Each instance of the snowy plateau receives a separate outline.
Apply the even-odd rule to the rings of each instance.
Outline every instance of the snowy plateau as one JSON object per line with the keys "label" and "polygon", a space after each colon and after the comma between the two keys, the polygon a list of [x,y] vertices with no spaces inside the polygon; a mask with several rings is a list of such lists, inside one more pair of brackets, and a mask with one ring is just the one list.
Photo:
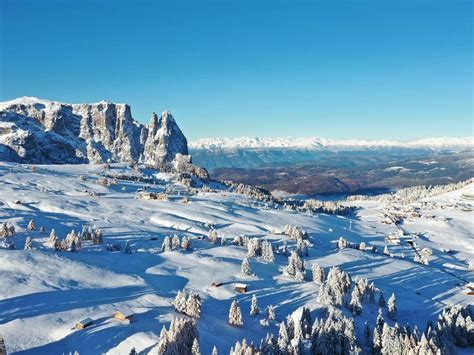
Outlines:
{"label": "snowy plateau", "polygon": [[[127,106],[108,103],[73,105],[26,98],[0,105],[0,147],[4,147],[0,171],[0,353],[17,354],[218,354],[474,354],[474,180],[429,187],[412,187],[393,193],[375,196],[351,196],[339,202],[279,200],[260,188],[213,180],[181,156],[187,156],[187,142],[169,113],[153,116],[150,126],[142,126],[132,119]],[[68,164],[52,165],[65,157]]]}

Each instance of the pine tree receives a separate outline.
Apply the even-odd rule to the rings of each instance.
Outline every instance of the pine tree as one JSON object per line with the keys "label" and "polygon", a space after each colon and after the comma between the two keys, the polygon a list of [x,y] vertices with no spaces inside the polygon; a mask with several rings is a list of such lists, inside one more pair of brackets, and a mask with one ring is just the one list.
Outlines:
{"label": "pine tree", "polygon": [[258,256],[261,252],[260,244],[258,239],[256,238],[250,238],[247,245],[248,251],[248,257],[253,257]]}
{"label": "pine tree", "polygon": [[360,314],[362,310],[362,296],[360,292],[358,287],[354,287],[354,288],[351,295],[351,300],[349,306],[354,316],[359,315],[361,315]]}
{"label": "pine tree", "polygon": [[36,229],[35,223],[34,220],[30,220],[28,224],[27,229],[30,231],[35,231]]}
{"label": "pine tree", "polygon": [[184,290],[183,291],[179,290],[177,294],[175,299],[173,303],[174,306],[176,311],[179,313],[185,313],[186,309],[186,294]]}
{"label": "pine tree", "polygon": [[194,355],[201,355],[199,343],[197,338],[194,338],[194,339],[191,350],[191,354]]}
{"label": "pine tree", "polygon": [[253,316],[258,315],[260,312],[257,303],[257,298],[255,294],[253,294],[251,302],[251,306],[250,315]]}
{"label": "pine tree", "polygon": [[181,248],[184,250],[190,250],[192,249],[192,245],[191,240],[188,236],[184,236],[181,243]]}
{"label": "pine tree", "polygon": [[387,304],[388,312],[388,316],[391,320],[395,320],[397,311],[395,295],[392,293],[391,297],[389,299]]}
{"label": "pine tree", "polygon": [[200,318],[201,311],[202,307],[202,302],[200,296],[192,291],[191,291],[186,302],[185,311],[186,314],[191,317],[196,318]]}
{"label": "pine tree", "polygon": [[238,326],[242,326],[243,322],[241,310],[237,300],[233,300],[230,308],[228,322],[231,325]]}
{"label": "pine tree", "polygon": [[217,346],[213,346],[213,349],[211,355],[218,355],[218,351],[216,347]]}
{"label": "pine tree", "polygon": [[126,242],[124,253],[125,251],[125,254],[131,254],[132,252],[130,244],[130,242],[128,239]]}
{"label": "pine tree", "polygon": [[164,252],[168,252],[172,250],[171,241],[170,237],[168,236],[167,235],[164,239],[162,246],[162,251]]}
{"label": "pine tree", "polygon": [[129,354],[130,355],[138,355],[134,346],[130,351]]}
{"label": "pine tree", "polygon": [[389,254],[389,250],[387,245],[385,245],[383,252],[384,255],[388,256]]}
{"label": "pine tree", "polygon": [[92,238],[93,242],[93,244],[102,244],[103,242],[103,236],[102,232],[99,228],[95,228],[93,234]]}
{"label": "pine tree", "polygon": [[253,274],[249,261],[247,257],[245,257],[242,262],[241,267],[241,273],[244,275],[249,276],[253,275]]}
{"label": "pine tree", "polygon": [[40,226],[40,230],[39,230],[41,234],[44,234],[46,231],[44,226]]}
{"label": "pine tree", "polygon": [[175,250],[179,248],[181,243],[180,242],[179,236],[176,234],[174,234],[171,240],[172,251],[173,250]]}
{"label": "pine tree", "polygon": [[263,241],[262,246],[262,260],[266,261],[264,262],[273,263],[275,260],[275,258],[272,245],[269,241]]}
{"label": "pine tree", "polygon": [[7,355],[6,346],[3,338],[0,334],[0,355]]}
{"label": "pine tree", "polygon": [[[303,262],[299,256],[297,252],[298,251],[293,250],[290,255],[289,259],[288,260],[288,266],[286,267],[286,271],[287,273],[295,278],[299,278],[304,277],[304,274],[305,270]],[[298,273],[299,270],[299,275]]]}
{"label": "pine tree", "polygon": [[284,322],[281,322],[280,325],[279,331],[278,342],[277,340],[279,350],[281,354],[286,354],[287,352],[288,347],[289,343],[289,338],[286,326]]}
{"label": "pine tree", "polygon": [[217,232],[213,229],[212,229],[209,234],[209,239],[212,245],[213,244],[217,244],[218,238]]}
{"label": "pine tree", "polygon": [[30,250],[34,249],[32,247],[32,241],[31,237],[28,236],[25,241],[24,251],[25,250]]}
{"label": "pine tree", "polygon": [[325,276],[324,269],[317,263],[313,263],[312,266],[313,281],[318,284],[322,284],[324,282]]}
{"label": "pine tree", "polygon": [[270,321],[274,321],[276,318],[274,307],[273,305],[269,305],[266,310],[267,312],[267,319]]}

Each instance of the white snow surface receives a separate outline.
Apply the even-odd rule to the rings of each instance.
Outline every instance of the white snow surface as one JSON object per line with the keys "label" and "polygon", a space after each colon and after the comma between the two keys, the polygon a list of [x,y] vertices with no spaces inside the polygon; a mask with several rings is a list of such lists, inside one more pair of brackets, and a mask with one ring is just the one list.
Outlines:
{"label": "white snow surface", "polygon": [[[176,316],[171,303],[178,291],[184,288],[198,292],[203,299],[202,317],[197,321],[202,354],[209,354],[215,344],[221,354],[227,354],[237,340],[259,341],[268,332],[278,333],[278,325],[287,315],[307,305],[315,317],[324,315],[325,306],[317,302],[318,285],[311,281],[297,282],[279,271],[288,262],[286,257],[277,254],[275,264],[266,264],[258,258],[249,259],[255,276],[242,276],[239,271],[242,260],[247,254],[246,248],[231,245],[230,238],[243,234],[280,242],[287,241],[290,248],[295,244],[285,236],[271,232],[284,229],[286,224],[299,225],[308,232],[312,245],[305,260],[308,270],[315,260],[326,269],[337,264],[354,277],[366,277],[387,295],[393,292],[397,295],[398,323],[416,325],[423,329],[429,319],[434,319],[442,308],[451,303],[470,304],[474,299],[464,293],[465,284],[474,281],[473,273],[468,271],[468,262],[474,260],[473,211],[456,208],[459,203],[472,207],[474,202],[463,197],[474,194],[474,183],[460,190],[427,199],[436,203],[435,208],[422,207],[422,216],[406,220],[403,227],[405,233],[422,232],[416,242],[420,248],[429,247],[434,251],[428,267],[413,262],[413,251],[405,245],[388,245],[393,257],[350,249],[337,250],[335,241],[342,235],[352,243],[366,242],[381,251],[386,244],[383,237],[396,232],[396,226],[383,224],[385,205],[378,202],[361,202],[356,214],[350,217],[302,213],[272,208],[243,196],[226,191],[200,193],[190,196],[190,203],[182,203],[184,187],[167,174],[159,174],[162,184],[150,186],[149,191],[162,192],[167,187],[173,190],[168,201],[139,200],[137,189],[145,187],[143,183],[120,180],[116,186],[105,187],[95,182],[104,167],[97,165],[41,165],[33,172],[29,166],[0,162],[0,222],[7,221],[15,225],[18,234],[14,238],[17,250],[0,249],[0,333],[4,338],[9,353],[34,354],[59,354],[77,351],[81,354],[128,354],[131,348],[146,353],[156,345],[161,328]],[[77,253],[54,251],[47,240],[52,227],[61,239],[74,228],[78,233],[83,225],[100,227],[104,234],[104,245],[93,245],[85,241]],[[193,252],[160,252],[164,236],[175,234],[192,237]],[[251,296],[257,294],[260,310],[274,304],[278,323],[264,328],[259,324],[263,316],[249,316]],[[228,310],[233,299],[238,299],[243,311],[244,327],[232,327],[227,324]],[[355,318],[357,333],[361,334],[365,318],[374,323],[378,307],[365,306],[362,315]],[[208,224],[213,224],[219,237],[225,236],[230,242],[226,245],[214,245],[198,237],[209,234]],[[116,309],[132,310],[136,315],[132,323],[123,324],[111,317]],[[132,245],[133,254],[105,251],[105,243],[124,245],[128,239]],[[93,325],[83,330],[71,330],[76,322],[87,317],[94,319]],[[27,231],[28,223],[32,218],[37,227],[45,226],[47,234]],[[249,284],[249,293],[237,294],[233,288],[235,283]],[[133,173],[127,166],[112,164],[111,171]],[[33,239],[33,251],[22,250],[27,235]],[[95,191],[100,195],[92,198],[87,191]],[[223,282],[221,287],[210,286],[214,282]],[[442,249],[455,251],[448,254]],[[399,257],[403,251],[405,259]]]}

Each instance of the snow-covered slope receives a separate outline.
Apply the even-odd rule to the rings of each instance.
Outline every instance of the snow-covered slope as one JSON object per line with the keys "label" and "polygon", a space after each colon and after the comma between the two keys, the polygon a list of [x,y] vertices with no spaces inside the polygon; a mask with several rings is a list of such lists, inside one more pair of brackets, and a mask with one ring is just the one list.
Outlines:
{"label": "snow-covered slope", "polygon": [[[354,216],[340,216],[294,212],[256,201],[213,185],[214,191],[188,189],[168,174],[144,171],[154,176],[154,183],[148,182],[148,192],[167,192],[168,200],[143,200],[136,197],[147,184],[137,181],[140,174],[124,165],[113,165],[107,172],[99,165],[42,165],[33,170],[29,166],[0,162],[0,222],[12,222],[18,234],[12,238],[18,250],[0,249],[0,333],[4,338],[9,353],[36,354],[59,354],[77,351],[81,354],[128,354],[133,346],[139,352],[147,353],[158,344],[161,328],[177,315],[171,304],[178,291],[184,288],[199,294],[203,301],[201,318],[197,320],[202,354],[209,354],[215,344],[221,354],[227,354],[236,341],[244,338],[257,344],[266,333],[278,334],[279,324],[291,313],[309,307],[312,317],[325,317],[328,306],[318,300],[319,285],[312,281],[309,271],[305,281],[297,281],[282,271],[289,261],[286,256],[277,253],[275,263],[267,263],[257,256],[249,259],[254,276],[243,276],[239,271],[248,249],[233,244],[231,239],[243,234],[271,242],[281,252],[284,241],[292,251],[296,242],[282,233],[286,224],[299,225],[309,233],[308,256],[303,257],[308,271],[316,261],[327,271],[333,266],[339,266],[353,277],[366,277],[388,296],[394,291],[398,300],[396,321],[389,320],[384,309],[387,324],[418,325],[422,331],[428,320],[436,320],[438,311],[450,304],[470,305],[473,296],[464,294],[466,282],[474,282],[473,273],[468,271],[468,260],[474,260],[472,232],[474,185],[469,185],[460,190],[414,203],[422,211],[418,217],[409,215],[403,225],[406,233],[400,245],[387,244],[384,237],[400,231],[397,226],[383,223],[387,210],[397,207],[374,201],[360,202],[360,208]],[[87,239],[78,252],[55,251],[48,239],[53,227],[61,240],[74,228],[78,233],[83,226],[101,228],[105,244],[94,244]],[[369,346],[363,335],[365,319],[374,328],[378,305],[364,302],[362,313],[354,318],[358,344],[366,354]],[[165,237],[174,234],[191,237],[193,251],[178,250],[162,252],[161,247]],[[238,300],[243,312],[243,327],[234,327],[226,324],[231,300]],[[430,248],[433,252],[428,266],[412,262],[416,252],[406,241],[413,238],[420,248]],[[378,249],[376,253],[350,248],[336,249],[336,241],[341,236],[354,245],[363,242]],[[117,309],[136,313],[134,320],[129,324],[113,319],[112,315]],[[130,178],[105,186],[97,180],[103,173]],[[276,320],[265,327],[259,323],[266,317],[263,310],[270,305],[275,306]],[[76,322],[87,317],[93,318],[93,325],[82,330],[71,329]],[[257,296],[261,315],[249,316],[252,294]],[[211,225],[224,243],[211,244],[207,238]],[[248,293],[237,293],[233,286],[237,281],[249,284]],[[32,250],[22,250],[27,236],[32,239]],[[123,251],[107,251],[106,245],[120,245]],[[35,220],[36,231],[26,230],[29,220]],[[123,253],[127,239],[131,244],[132,254]],[[340,307],[345,316],[352,317],[346,307]],[[381,254],[386,244],[391,255]],[[211,286],[213,282],[223,283],[220,287]],[[408,234],[413,231],[421,233],[415,237]],[[39,231],[40,226],[45,226],[45,234]],[[441,249],[452,249],[449,254]]]}
{"label": "snow-covered slope", "polygon": [[152,114],[152,120],[149,126],[142,125],[132,118],[130,106],[103,101],[95,104],[68,104],[28,97],[21,98],[0,103],[0,160],[34,163],[78,163],[125,162],[131,163],[142,161],[152,164],[159,164],[165,161],[172,161],[177,154],[188,155],[187,141],[169,112],[165,112],[158,118],[157,114]]}

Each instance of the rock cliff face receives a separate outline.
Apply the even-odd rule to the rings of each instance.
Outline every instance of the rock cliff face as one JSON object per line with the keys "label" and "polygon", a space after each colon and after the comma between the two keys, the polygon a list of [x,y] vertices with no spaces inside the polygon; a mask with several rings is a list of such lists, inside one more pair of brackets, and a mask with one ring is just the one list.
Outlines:
{"label": "rock cliff face", "polygon": [[160,116],[153,114],[150,125],[146,126],[133,119],[130,106],[103,101],[95,104],[67,104],[25,97],[10,101],[0,103],[0,160],[4,160],[31,163],[58,164],[115,162],[159,164],[173,161],[177,154],[188,155],[187,141],[171,114],[166,111]]}

